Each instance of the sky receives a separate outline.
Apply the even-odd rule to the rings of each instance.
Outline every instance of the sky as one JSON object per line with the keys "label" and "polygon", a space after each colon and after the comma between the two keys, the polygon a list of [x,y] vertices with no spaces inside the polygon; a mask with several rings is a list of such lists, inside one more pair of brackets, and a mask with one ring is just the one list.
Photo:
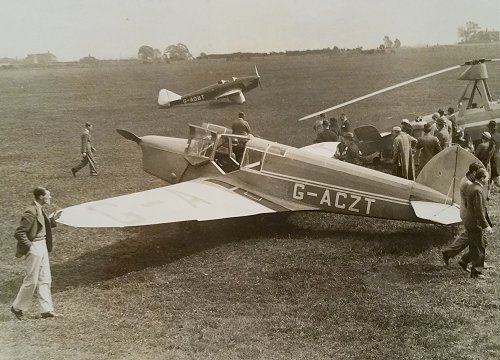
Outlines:
{"label": "sky", "polygon": [[416,46],[442,44],[453,44],[459,41],[457,30],[469,21],[477,23],[482,29],[500,30],[500,0],[294,0],[122,0],[0,0],[0,57],[23,59],[29,54],[51,52],[61,61],[75,61],[90,54],[99,59],[123,59],[137,56],[138,49],[144,44],[163,51],[168,45],[180,43],[186,44],[193,55],[198,56],[201,52],[212,54],[239,52],[262,52],[332,48],[353,48],[361,46],[365,49],[375,48],[382,44],[384,36],[401,41],[402,46]]}

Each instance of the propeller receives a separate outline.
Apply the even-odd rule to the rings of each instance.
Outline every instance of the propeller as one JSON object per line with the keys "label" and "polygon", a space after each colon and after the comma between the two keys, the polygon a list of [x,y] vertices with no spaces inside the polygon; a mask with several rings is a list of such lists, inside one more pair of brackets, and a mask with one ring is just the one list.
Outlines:
{"label": "propeller", "polygon": [[257,77],[258,83],[262,91],[263,88],[261,83],[261,79],[257,69],[257,67],[255,64],[255,72]]}

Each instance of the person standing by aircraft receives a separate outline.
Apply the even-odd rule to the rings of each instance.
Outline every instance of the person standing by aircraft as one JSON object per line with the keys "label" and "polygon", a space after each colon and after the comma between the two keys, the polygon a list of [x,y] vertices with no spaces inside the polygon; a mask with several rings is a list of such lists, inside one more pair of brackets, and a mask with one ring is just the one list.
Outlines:
{"label": "person standing by aircraft", "polygon": [[439,117],[443,119],[445,123],[445,127],[451,139],[452,131],[452,123],[445,114],[444,110],[440,109],[438,111]]}
{"label": "person standing by aircraft", "polygon": [[340,130],[340,134],[341,136],[345,136],[346,133],[350,132],[351,127],[346,115],[343,111],[340,116],[340,123],[341,121]]}
{"label": "person standing by aircraft", "polygon": [[411,125],[409,120],[407,119],[403,119],[401,122],[401,127],[402,131],[410,135],[412,135],[413,130],[412,125]]}
{"label": "person standing by aircraft", "polygon": [[56,220],[61,216],[61,211],[57,211],[50,217],[46,214],[43,208],[44,205],[49,205],[51,201],[51,196],[50,191],[42,187],[36,187],[33,192],[35,199],[34,203],[26,209],[21,219],[20,226],[16,228],[15,237],[17,241],[16,254],[17,258],[24,257],[26,273],[23,282],[11,308],[11,312],[19,319],[21,320],[28,309],[36,289],[41,312],[41,318],[52,318],[58,316],[54,311],[51,294],[51,273],[48,253],[52,251],[52,232],[51,228],[56,226]]}
{"label": "person standing by aircraft", "polygon": [[453,144],[457,144],[469,152],[473,154],[474,152],[474,146],[471,138],[470,135],[465,133],[462,127],[456,127],[456,131],[455,129],[453,136],[452,141]]}
{"label": "person standing by aircraft", "polygon": [[[460,217],[464,223],[467,210],[467,191],[469,186],[474,182],[477,171],[483,167],[482,163],[474,162],[469,165],[469,169],[465,176],[461,179],[459,187],[460,191]],[[450,259],[457,255],[469,245],[469,241],[467,231],[463,230],[454,240],[452,244],[448,245],[442,252],[442,257],[445,265],[448,265]],[[467,272],[467,263],[461,260],[457,263]]]}
{"label": "person standing by aircraft", "polygon": [[[232,122],[231,128],[233,134],[238,135],[242,135],[246,136],[252,134],[252,132],[249,124],[245,119],[244,121],[245,115],[242,111],[238,113],[238,118]],[[245,145],[245,141],[239,140],[234,139],[235,143],[233,149],[237,163],[241,163],[244,151]]]}
{"label": "person standing by aircraft", "polygon": [[323,120],[323,124],[322,126],[324,130],[320,133],[318,134],[316,140],[315,138],[314,143],[329,142],[337,142],[338,138],[337,134],[330,130],[330,124],[329,120],[325,119]]}
{"label": "person standing by aircraft", "polygon": [[418,172],[420,172],[430,159],[434,156],[441,151],[441,147],[439,141],[437,137],[431,134],[431,130],[432,126],[427,122],[424,126],[424,135],[417,139],[416,149],[420,151],[419,161]]}
{"label": "person standing by aircraft", "polygon": [[410,135],[406,133],[402,132],[401,127],[397,126],[392,129],[395,136],[393,143],[393,175],[394,175],[411,180],[415,180],[415,171],[413,158],[412,151],[412,147],[416,144],[417,140]]}
{"label": "person standing by aircraft", "polygon": [[323,122],[326,118],[325,114],[323,113],[321,114],[320,114],[318,119],[317,119],[313,125],[313,128],[317,136],[324,130],[323,123]]}
{"label": "person standing by aircraft", "polygon": [[361,161],[360,151],[357,145],[354,140],[354,133],[349,132],[344,135],[343,140],[343,145],[341,149],[339,146],[339,153],[334,154],[334,157],[340,160],[357,165],[359,165]]}
{"label": "person standing by aircraft", "polygon": [[436,130],[437,130],[434,135],[438,138],[441,148],[444,149],[450,146],[451,146],[451,139],[447,129],[446,126],[445,120],[443,118],[439,117],[436,121]]}
{"label": "person standing by aircraft", "polygon": [[461,257],[461,263],[466,265],[470,262],[472,263],[471,272],[471,277],[478,279],[484,278],[483,272],[484,266],[486,241],[485,234],[492,234],[492,225],[487,212],[486,203],[486,199],[484,187],[488,182],[488,173],[486,169],[480,168],[476,173],[475,180],[467,189],[467,202],[464,224],[467,234],[468,239],[469,251]]}
{"label": "person standing by aircraft", "polygon": [[92,124],[86,121],[85,126],[82,132],[81,137],[81,149],[82,159],[80,163],[76,166],[70,169],[74,177],[76,173],[83,168],[88,164],[91,176],[97,176],[97,172],[95,162],[94,155],[93,155],[96,150],[91,144],[91,135],[90,133],[93,128]]}
{"label": "person standing by aircraft", "polygon": [[243,118],[245,118],[245,114],[243,112],[239,112],[238,114],[238,118],[232,122],[231,129],[232,129],[232,133],[238,135],[248,135],[252,133],[249,123]]}

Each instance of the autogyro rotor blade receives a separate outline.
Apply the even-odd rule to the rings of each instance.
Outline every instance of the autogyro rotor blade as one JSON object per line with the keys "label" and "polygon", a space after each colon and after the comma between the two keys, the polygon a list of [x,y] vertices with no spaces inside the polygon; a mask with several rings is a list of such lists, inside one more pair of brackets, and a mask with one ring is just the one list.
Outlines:
{"label": "autogyro rotor blade", "polygon": [[[350,104],[357,102],[388,91],[395,89],[399,87],[407,85],[414,82],[418,81],[443,73],[460,68],[463,65],[457,65],[451,67],[434,72],[421,76],[399,83],[371,93],[365,95],[329,108],[317,112],[303,117],[298,120],[301,121],[312,118],[318,116],[323,113],[338,109]],[[494,59],[490,61],[495,61]]]}

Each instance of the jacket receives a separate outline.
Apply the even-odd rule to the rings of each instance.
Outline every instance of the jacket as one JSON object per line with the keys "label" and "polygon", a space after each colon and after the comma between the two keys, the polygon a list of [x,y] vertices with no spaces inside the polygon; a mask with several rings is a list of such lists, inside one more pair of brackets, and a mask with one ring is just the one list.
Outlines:
{"label": "jacket", "polygon": [[[20,224],[21,225],[16,228],[14,237],[17,239],[16,256],[18,258],[23,256],[28,253],[32,244],[32,240],[36,238],[36,236],[42,228],[42,224],[38,221],[37,212],[37,206],[32,203],[25,211],[22,216]],[[56,223],[54,219],[47,216],[43,210],[42,211],[43,217],[45,222],[46,236],[46,244],[48,252],[52,252],[52,232],[51,228],[56,226]]]}

